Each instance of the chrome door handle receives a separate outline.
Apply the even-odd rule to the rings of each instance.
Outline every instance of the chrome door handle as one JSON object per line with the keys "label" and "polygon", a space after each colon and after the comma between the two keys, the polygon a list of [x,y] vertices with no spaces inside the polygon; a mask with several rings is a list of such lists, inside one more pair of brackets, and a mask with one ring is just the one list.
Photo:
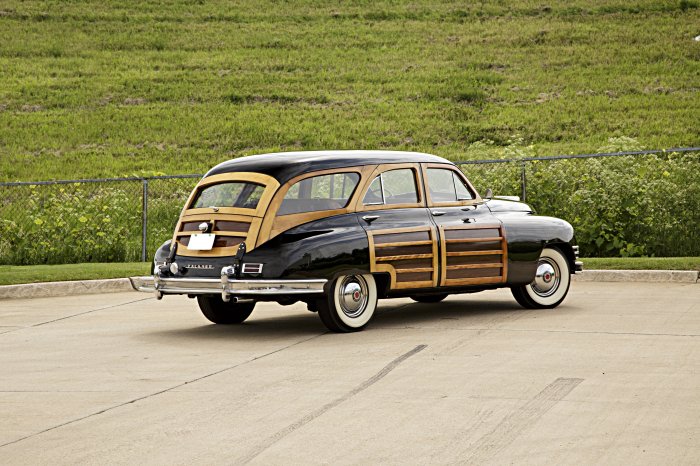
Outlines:
{"label": "chrome door handle", "polygon": [[445,215],[446,212],[442,211],[431,211],[431,214],[434,216],[440,216]]}
{"label": "chrome door handle", "polygon": [[369,223],[374,222],[372,221],[376,220],[381,217],[378,215],[366,215],[362,217],[362,219]]}

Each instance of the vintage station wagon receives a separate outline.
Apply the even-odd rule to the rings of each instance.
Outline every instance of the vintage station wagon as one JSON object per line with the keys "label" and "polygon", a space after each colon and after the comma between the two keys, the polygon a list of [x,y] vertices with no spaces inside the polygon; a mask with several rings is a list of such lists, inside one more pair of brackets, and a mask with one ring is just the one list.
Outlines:
{"label": "vintage station wagon", "polygon": [[456,165],[440,157],[419,153],[382,151],[322,151],[256,155],[227,161],[211,169],[195,187],[182,211],[171,241],[162,245],[155,255],[153,276],[131,279],[136,290],[155,292],[159,299],[168,294],[184,294],[197,299],[200,309],[210,321],[220,324],[237,324],[249,317],[257,301],[274,301],[284,305],[302,301],[334,332],[358,331],[370,322],[380,298],[409,297],[418,302],[435,303],[450,295],[509,286],[517,302],[527,308],[554,308],[564,300],[570,286],[570,275],[581,269],[571,225],[560,219],[535,215],[527,204],[495,198],[482,198]]}

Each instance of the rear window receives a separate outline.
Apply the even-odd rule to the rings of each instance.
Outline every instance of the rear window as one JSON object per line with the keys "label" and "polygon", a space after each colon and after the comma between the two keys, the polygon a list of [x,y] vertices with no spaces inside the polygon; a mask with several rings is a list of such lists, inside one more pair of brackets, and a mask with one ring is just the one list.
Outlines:
{"label": "rear window", "polygon": [[309,212],[340,209],[346,206],[359,181],[359,173],[336,173],[327,175],[321,175],[304,179],[291,186],[287,192],[280,207],[277,215],[286,215]]}
{"label": "rear window", "polygon": [[201,188],[190,208],[227,207],[248,208],[253,209],[257,208],[258,203],[264,191],[265,187],[259,184],[244,182],[226,182],[212,185]]}

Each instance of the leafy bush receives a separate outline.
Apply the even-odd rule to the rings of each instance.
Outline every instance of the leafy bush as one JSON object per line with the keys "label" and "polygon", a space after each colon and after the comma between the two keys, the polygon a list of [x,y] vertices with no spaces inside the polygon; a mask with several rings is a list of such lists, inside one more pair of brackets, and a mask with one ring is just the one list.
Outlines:
{"label": "leafy bush", "polygon": [[[559,217],[568,221],[574,226],[582,254],[589,257],[674,256],[700,256],[700,238],[697,227],[700,223],[700,153],[680,154],[667,153],[658,155],[590,158],[526,162],[527,201],[539,214]],[[466,165],[462,167],[481,193],[491,186],[496,194],[521,195],[521,162],[485,165]],[[599,152],[630,151],[643,149],[633,138],[610,138],[607,145],[599,148]],[[504,158],[523,158],[535,155],[527,148],[516,147],[504,150]]]}
{"label": "leafy bush", "polygon": [[0,225],[0,263],[21,265],[81,262],[111,262],[137,260],[140,243],[138,236],[140,229],[139,201],[121,187],[76,184],[66,185],[37,186],[21,187],[24,192],[14,198],[15,202],[4,207]]}

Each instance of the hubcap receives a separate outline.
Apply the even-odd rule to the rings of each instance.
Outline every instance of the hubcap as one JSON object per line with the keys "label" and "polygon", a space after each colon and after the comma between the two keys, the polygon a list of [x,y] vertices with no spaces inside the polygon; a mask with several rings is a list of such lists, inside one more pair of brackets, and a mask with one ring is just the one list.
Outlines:
{"label": "hubcap", "polygon": [[361,276],[348,276],[343,279],[339,288],[339,292],[338,300],[342,310],[345,315],[351,318],[355,318],[361,315],[365,310],[368,300],[368,288],[365,279]]}
{"label": "hubcap", "polygon": [[549,296],[556,292],[560,281],[560,270],[556,263],[548,258],[541,258],[538,264],[535,280],[531,283],[531,287],[534,292],[540,296],[545,297]]}

